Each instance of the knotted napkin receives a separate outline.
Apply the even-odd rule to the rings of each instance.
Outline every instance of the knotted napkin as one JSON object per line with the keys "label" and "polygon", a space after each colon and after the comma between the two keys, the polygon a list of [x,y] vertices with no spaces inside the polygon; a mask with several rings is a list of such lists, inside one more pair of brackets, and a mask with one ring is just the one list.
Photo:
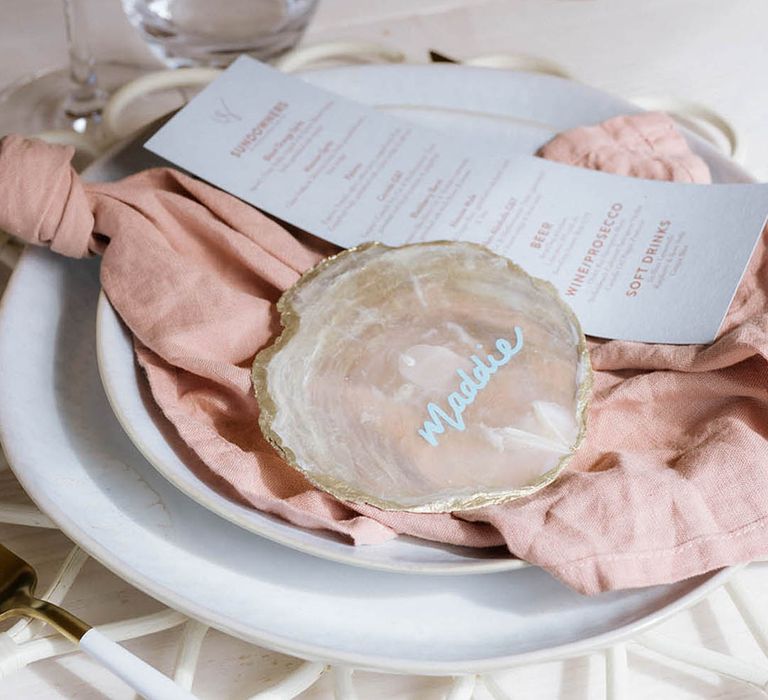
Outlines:
{"label": "knotted napkin", "polygon": [[[186,447],[186,463],[202,478],[228,496],[306,527],[333,530],[356,544],[376,544],[403,533],[438,541],[479,547],[506,544],[512,553],[544,568],[575,589],[587,593],[668,582],[768,554],[768,278],[765,240],[761,241],[717,341],[709,346],[664,346],[614,341],[590,343],[596,378],[587,439],[570,468],[557,482],[532,496],[506,505],[452,514],[411,514],[343,503],[318,490],[280,459],[258,432],[258,409],[250,384],[250,361],[280,330],[274,302],[308,268],[335,249],[304,234],[292,234],[251,206],[190,176],[165,168],[148,170],[114,183],[84,184],[70,167],[71,149],[9,135],[0,144],[0,228],[27,241],[73,257],[102,254],[101,280],[108,297],[133,334],[138,361],[146,373],[152,395]],[[705,180],[706,165],[690,152],[668,117],[652,115],[622,118],[592,131],[574,131],[557,137],[541,151],[545,156],[589,166],[667,179]],[[586,155],[598,147],[600,158]]]}

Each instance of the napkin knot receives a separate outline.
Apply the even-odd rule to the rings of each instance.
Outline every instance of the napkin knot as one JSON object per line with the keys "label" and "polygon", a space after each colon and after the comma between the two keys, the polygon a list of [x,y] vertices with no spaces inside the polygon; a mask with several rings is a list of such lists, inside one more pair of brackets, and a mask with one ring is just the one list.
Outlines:
{"label": "napkin knot", "polygon": [[89,246],[94,225],[94,218],[87,195],[79,178],[69,164],[75,150],[69,146],[52,145],[36,139],[29,139],[16,135],[8,135],[0,141],[0,200],[0,229],[29,243],[50,247],[54,251],[70,257],[84,257],[89,255]]}

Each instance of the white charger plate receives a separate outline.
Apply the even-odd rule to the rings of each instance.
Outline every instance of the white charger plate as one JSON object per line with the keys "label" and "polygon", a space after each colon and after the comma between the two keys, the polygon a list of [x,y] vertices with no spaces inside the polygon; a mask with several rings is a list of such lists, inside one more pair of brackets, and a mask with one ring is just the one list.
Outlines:
{"label": "white charger plate", "polygon": [[[465,138],[497,152],[502,143],[505,150],[532,153],[556,132],[576,125],[592,123],[634,109],[616,98],[569,81],[537,75],[448,66],[373,67],[316,71],[304,74],[305,80],[432,127],[448,130],[457,138]],[[97,315],[97,352],[101,376],[112,408],[132,441],[161,474],[198,503],[237,525],[285,545],[335,561],[382,570],[429,574],[473,574],[519,568],[526,565],[501,548],[480,549],[431,543],[411,537],[400,537],[384,545],[356,548],[330,533],[302,528],[233,501],[218,493],[189,470],[165,436],[173,430],[149,397],[143,376],[135,369],[131,337],[103,294]],[[157,164],[157,158],[140,147],[146,136],[131,144],[118,161],[111,159],[91,167],[88,176],[96,180],[114,179]],[[737,167],[698,140],[697,147],[712,166],[716,180],[736,181],[749,179]]]}
{"label": "white charger plate", "polygon": [[[96,367],[94,322],[99,291],[97,261],[70,261],[39,249],[24,254],[4,297],[0,317],[0,437],[14,471],[31,497],[71,538],[118,575],[171,606],[233,635],[297,656],[364,668],[426,674],[480,672],[574,654],[625,639],[695,602],[728,579],[730,569],[669,585],[586,598],[573,592],[536,568],[477,576],[412,576],[348,567],[282,547],[230,523],[192,501],[159,474],[133,446],[110,411]],[[445,69],[376,67],[343,70],[352,80],[408,83],[417,74],[425,84],[438,79],[451,83]],[[512,91],[534,77],[460,68],[455,70],[462,81],[483,82]],[[117,175],[144,164],[131,149],[100,164],[101,176]]]}

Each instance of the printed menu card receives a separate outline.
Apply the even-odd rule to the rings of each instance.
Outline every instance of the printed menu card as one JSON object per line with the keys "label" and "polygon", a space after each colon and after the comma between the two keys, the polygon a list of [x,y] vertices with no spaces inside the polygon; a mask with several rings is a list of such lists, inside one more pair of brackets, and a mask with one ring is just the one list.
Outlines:
{"label": "printed menu card", "polygon": [[145,145],[153,152],[276,217],[346,248],[372,239],[391,245],[446,239],[478,242],[513,260],[531,274],[551,281],[577,314],[587,334],[606,338],[665,343],[706,343],[714,340],[768,215],[768,184],[681,184],[628,178],[555,163],[506,151],[502,142],[490,153],[486,143],[475,148],[467,142],[324,91],[243,56],[160,129]]}

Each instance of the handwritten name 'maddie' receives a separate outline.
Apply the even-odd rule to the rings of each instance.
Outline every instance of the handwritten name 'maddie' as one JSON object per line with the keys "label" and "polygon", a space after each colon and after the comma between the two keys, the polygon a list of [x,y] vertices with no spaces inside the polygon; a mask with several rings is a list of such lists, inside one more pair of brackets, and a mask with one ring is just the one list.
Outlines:
{"label": "handwritten name 'maddie'", "polygon": [[491,354],[487,355],[487,364],[475,354],[470,357],[475,365],[472,372],[474,379],[461,369],[456,371],[460,379],[459,389],[448,395],[447,402],[452,414],[446,413],[440,406],[433,402],[428,403],[427,408],[429,419],[424,422],[423,428],[418,431],[420,436],[432,446],[437,446],[438,441],[436,436],[444,433],[447,425],[459,431],[464,431],[466,426],[463,417],[464,410],[473,403],[480,390],[486,387],[490,379],[500,368],[508,363],[523,348],[523,333],[521,327],[514,327],[515,346],[508,340],[501,338],[496,341],[496,348],[501,355],[498,359]]}

